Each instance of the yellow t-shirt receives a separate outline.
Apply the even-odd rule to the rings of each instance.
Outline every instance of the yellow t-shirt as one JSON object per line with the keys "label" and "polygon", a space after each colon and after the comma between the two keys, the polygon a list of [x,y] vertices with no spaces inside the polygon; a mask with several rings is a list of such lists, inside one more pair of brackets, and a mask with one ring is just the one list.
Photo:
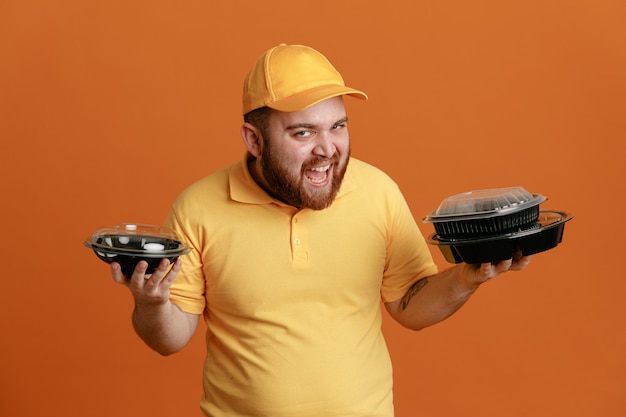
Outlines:
{"label": "yellow t-shirt", "polygon": [[437,272],[425,242],[396,184],[378,169],[352,157],[338,197],[329,208],[319,211],[290,207],[270,197],[250,177],[244,160],[203,179],[189,187],[175,202],[166,224],[175,230],[193,250],[183,258],[183,269],[170,289],[172,301],[188,313],[205,314],[207,354],[204,366],[202,409],[206,416],[270,416],[274,417],[369,416],[393,417],[391,362],[381,330],[381,301],[396,301],[417,280]]}

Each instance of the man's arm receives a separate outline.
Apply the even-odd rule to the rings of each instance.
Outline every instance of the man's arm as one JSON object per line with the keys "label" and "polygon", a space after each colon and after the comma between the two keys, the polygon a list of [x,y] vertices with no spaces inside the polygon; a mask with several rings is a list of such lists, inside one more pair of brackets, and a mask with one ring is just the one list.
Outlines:
{"label": "man's arm", "polygon": [[162,355],[169,355],[178,351],[186,345],[195,332],[199,319],[199,315],[187,313],[170,301],[169,297],[171,284],[181,268],[182,262],[179,258],[168,272],[170,264],[168,260],[164,259],[152,275],[145,275],[147,263],[140,261],[129,280],[122,274],[119,264],[111,263],[112,278],[117,282],[129,288],[135,300],[135,308],[133,312],[132,320],[135,331],[147,345]]}
{"label": "man's arm", "polygon": [[421,279],[411,286],[403,298],[392,302],[384,303],[390,314],[397,322],[406,327],[415,330],[419,330],[442,321],[450,316],[466,303],[470,297],[482,283],[508,270],[520,270],[525,268],[530,261],[530,256],[522,256],[516,253],[512,259],[503,261],[494,264],[488,263],[479,265],[461,264],[448,269],[433,276]]}

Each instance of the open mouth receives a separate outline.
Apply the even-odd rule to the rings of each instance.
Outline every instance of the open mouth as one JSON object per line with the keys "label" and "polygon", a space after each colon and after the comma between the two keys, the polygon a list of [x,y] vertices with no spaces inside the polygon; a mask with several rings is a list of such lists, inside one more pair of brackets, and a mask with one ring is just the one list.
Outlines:
{"label": "open mouth", "polygon": [[329,174],[332,164],[321,166],[308,169],[305,171],[305,175],[309,182],[313,184],[318,186],[326,184],[328,182]]}

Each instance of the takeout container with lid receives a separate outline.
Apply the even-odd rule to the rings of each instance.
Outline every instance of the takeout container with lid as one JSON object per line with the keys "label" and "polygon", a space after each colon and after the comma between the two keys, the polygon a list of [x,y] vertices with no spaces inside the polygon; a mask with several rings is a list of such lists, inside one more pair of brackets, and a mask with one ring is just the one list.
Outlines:
{"label": "takeout container with lid", "polygon": [[179,257],[189,253],[189,247],[181,241],[175,232],[168,228],[156,225],[131,223],[121,223],[101,228],[94,231],[90,237],[85,240],[84,244],[93,251],[98,258],[107,263],[118,262],[124,275],[130,278],[137,263],[143,260],[149,264],[145,274],[152,274],[162,259],[167,258],[172,263]]}
{"label": "takeout container with lid", "polygon": [[425,217],[424,222],[433,224],[435,231],[427,240],[430,244],[437,245],[447,261],[453,263],[476,263],[496,262],[511,258],[515,251],[520,250],[524,256],[550,250],[562,241],[564,224],[574,216],[570,212],[540,210],[540,204],[547,200],[543,195],[530,193],[524,187],[506,187],[471,191],[453,195],[444,199],[438,208]]}

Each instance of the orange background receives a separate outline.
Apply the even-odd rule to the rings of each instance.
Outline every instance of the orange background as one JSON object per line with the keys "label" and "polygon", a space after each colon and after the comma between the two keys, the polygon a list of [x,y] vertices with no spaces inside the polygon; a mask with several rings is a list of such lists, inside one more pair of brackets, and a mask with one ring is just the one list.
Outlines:
{"label": "orange background", "polygon": [[[497,416],[626,416],[626,347],[623,258],[626,107],[626,5],[622,0],[554,1],[362,1],[270,2],[34,0],[5,0],[0,6],[0,131],[1,137],[3,296],[0,305],[0,415],[16,417],[42,415],[83,416],[198,416],[203,339],[200,331],[184,351],[165,359],[152,352],[135,336],[130,323],[132,301],[128,291],[112,282],[107,269],[82,243],[96,228],[116,222],[161,223],[176,195],[188,184],[240,158],[244,149],[239,136],[241,83],[248,68],[260,53],[279,42],[308,44],[328,55],[350,85],[368,92],[370,101],[347,100],[354,155],[384,169],[400,184],[425,235],[432,229],[420,220],[450,194],[474,189],[520,185],[549,199],[541,207],[573,211],[576,217],[566,225],[563,243],[551,251],[536,255],[527,271],[508,274],[484,285],[461,311],[442,324],[413,334],[386,319],[384,326],[395,367],[396,408],[398,417]],[[432,248],[439,266],[448,267],[437,248]]]}

